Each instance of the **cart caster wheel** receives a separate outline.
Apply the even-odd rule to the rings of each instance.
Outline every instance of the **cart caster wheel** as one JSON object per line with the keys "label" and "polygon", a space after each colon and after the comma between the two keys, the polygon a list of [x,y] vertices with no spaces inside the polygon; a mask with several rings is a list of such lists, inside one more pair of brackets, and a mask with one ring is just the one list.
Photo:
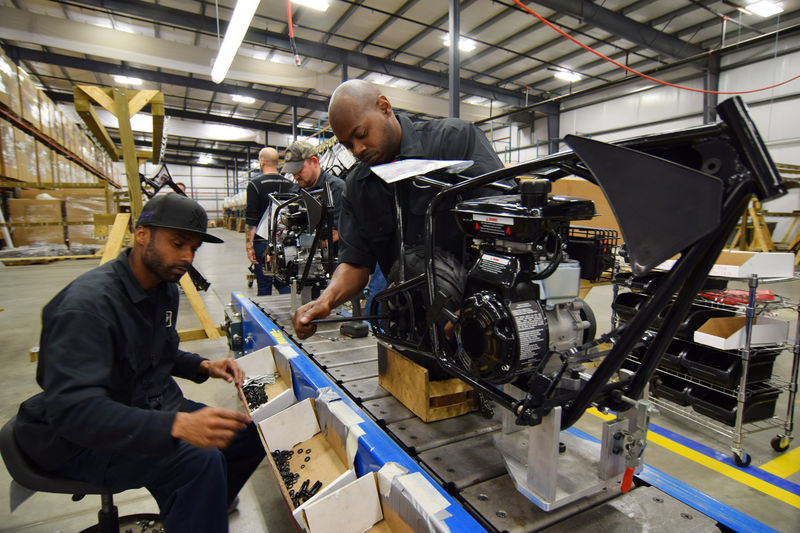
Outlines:
{"label": "cart caster wheel", "polygon": [[773,449],[778,452],[782,452],[787,450],[789,448],[790,440],[788,436],[783,436],[779,435],[774,437],[770,442]]}
{"label": "cart caster wheel", "polygon": [[248,288],[252,288],[253,286],[253,282],[252,280],[248,280],[247,282],[247,286]]}
{"label": "cart caster wheel", "polygon": [[734,462],[737,466],[742,468],[747,467],[751,464],[752,457],[748,454],[746,452],[742,452],[742,457],[735,453],[733,455]]}

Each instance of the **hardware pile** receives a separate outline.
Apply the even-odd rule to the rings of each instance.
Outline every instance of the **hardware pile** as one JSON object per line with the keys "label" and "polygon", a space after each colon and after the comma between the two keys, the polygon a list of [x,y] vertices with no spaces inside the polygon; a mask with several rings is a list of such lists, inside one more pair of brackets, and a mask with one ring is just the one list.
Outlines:
{"label": "hardware pile", "polygon": [[[275,450],[271,454],[285,485],[289,492],[289,495],[295,508],[299,506],[312,497],[322,488],[322,482],[318,480],[310,487],[310,480],[306,479],[302,484],[299,490],[295,491],[293,487],[299,481],[300,474],[291,472],[290,462],[296,451],[289,450],[287,451],[279,450]],[[297,455],[305,453],[304,463],[309,462],[311,458],[311,449],[298,448]],[[304,469],[306,464],[301,464],[299,468]]]}
{"label": "hardware pile", "polygon": [[276,374],[268,375],[252,377],[245,380],[242,386],[242,391],[246,401],[250,410],[254,410],[268,402],[268,396],[264,389],[265,385],[276,383]]}

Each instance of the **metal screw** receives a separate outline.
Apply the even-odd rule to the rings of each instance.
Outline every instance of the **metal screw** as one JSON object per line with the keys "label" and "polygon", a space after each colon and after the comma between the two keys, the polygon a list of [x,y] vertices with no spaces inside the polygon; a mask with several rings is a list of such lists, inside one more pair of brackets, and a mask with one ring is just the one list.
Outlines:
{"label": "metal screw", "polygon": [[500,518],[507,518],[508,516],[508,515],[505,511],[501,510],[500,510],[496,512],[496,516]]}

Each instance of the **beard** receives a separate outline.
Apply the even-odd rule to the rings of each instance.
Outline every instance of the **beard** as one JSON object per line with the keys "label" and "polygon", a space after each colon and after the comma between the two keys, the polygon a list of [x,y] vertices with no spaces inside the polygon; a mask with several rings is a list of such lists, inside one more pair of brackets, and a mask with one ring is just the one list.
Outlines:
{"label": "beard", "polygon": [[190,267],[191,263],[180,262],[169,265],[157,251],[154,244],[155,236],[153,233],[145,249],[142,257],[142,261],[145,266],[162,281],[167,282],[177,282]]}

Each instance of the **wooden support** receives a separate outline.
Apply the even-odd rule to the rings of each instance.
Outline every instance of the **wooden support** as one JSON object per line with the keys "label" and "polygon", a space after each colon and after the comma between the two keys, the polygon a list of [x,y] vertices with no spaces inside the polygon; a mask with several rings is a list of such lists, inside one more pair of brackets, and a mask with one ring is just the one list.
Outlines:
{"label": "wooden support", "polygon": [[100,264],[103,264],[117,257],[121,251],[125,236],[129,229],[129,225],[131,216],[130,213],[119,213],[116,217],[109,236],[106,243],[105,248]]}
{"label": "wooden support", "polygon": [[219,338],[221,335],[219,330],[214,324],[208,312],[203,303],[195,286],[187,272],[180,278],[180,284],[201,324],[207,338]]}
{"label": "wooden support", "polygon": [[142,210],[142,198],[134,138],[129,117],[128,94],[126,89],[121,86],[112,88],[116,114],[119,124],[119,130],[122,148],[123,161],[125,165],[130,201],[131,215],[133,219],[137,220]]}

